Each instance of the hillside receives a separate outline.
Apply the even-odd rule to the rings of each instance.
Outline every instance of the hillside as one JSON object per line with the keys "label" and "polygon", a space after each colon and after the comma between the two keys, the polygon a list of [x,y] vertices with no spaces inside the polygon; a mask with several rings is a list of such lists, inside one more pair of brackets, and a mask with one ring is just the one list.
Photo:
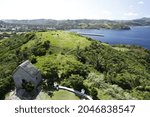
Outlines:
{"label": "hillside", "polygon": [[111,29],[129,30],[131,28],[125,24],[121,22],[108,20],[91,20],[87,19],[75,20],[59,20],[43,19],[36,19],[34,20],[4,20],[5,23],[13,25],[15,25],[13,24],[17,25],[21,26],[19,25],[25,26],[23,25],[29,26],[33,26],[31,27],[36,26],[41,27],[45,26],[53,29],[98,29],[102,28]]}
{"label": "hillside", "polygon": [[92,20],[88,19],[72,20],[58,20],[46,19],[42,19],[24,20],[6,20],[0,21],[0,31],[4,32],[7,31],[13,31],[15,30],[17,32],[27,32],[40,30],[55,29],[61,29],[65,30],[72,29],[99,29],[103,28],[107,29],[124,30],[128,30],[132,29],[129,27],[134,26],[150,26],[150,18],[140,18],[142,19],[128,20]]}
{"label": "hillside", "polygon": [[150,26],[150,18],[140,18],[142,19],[138,19],[127,21],[125,21],[125,24],[131,26]]}
{"label": "hillside", "polygon": [[0,99],[4,99],[7,92],[10,92],[10,90],[14,90],[14,84],[12,78],[13,72],[19,64],[28,59],[40,70],[44,79],[42,86],[42,90],[46,92],[50,90],[54,90],[52,86],[55,81],[62,85],[73,88],[80,91],[83,87],[85,89],[87,94],[92,96],[94,100],[95,99],[150,99],[150,66],[150,51],[144,49],[139,47],[121,45],[111,46],[107,44],[84,37],[74,33],[64,31],[54,30],[55,31],[39,32],[33,32],[22,34],[18,34],[4,40],[0,40]]}

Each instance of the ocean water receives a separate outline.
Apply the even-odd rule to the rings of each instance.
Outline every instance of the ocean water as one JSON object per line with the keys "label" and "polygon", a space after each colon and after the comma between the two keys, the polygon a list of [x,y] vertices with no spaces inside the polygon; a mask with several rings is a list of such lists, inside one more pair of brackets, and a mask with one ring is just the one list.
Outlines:
{"label": "ocean water", "polygon": [[141,26],[139,27],[132,27],[131,30],[116,30],[100,29],[101,30],[93,29],[73,29],[69,31],[80,33],[83,34],[81,33],[88,34],[96,34],[100,35],[100,34],[104,35],[104,37],[98,36],[85,35],[93,39],[108,43],[112,45],[113,44],[121,44],[136,45],[141,46],[145,48],[150,50],[150,26]]}

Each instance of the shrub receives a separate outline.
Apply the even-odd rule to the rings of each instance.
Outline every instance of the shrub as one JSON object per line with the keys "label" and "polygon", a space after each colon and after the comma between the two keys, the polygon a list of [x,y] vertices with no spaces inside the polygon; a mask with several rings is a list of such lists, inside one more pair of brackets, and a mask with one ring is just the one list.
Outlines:
{"label": "shrub", "polygon": [[96,100],[97,99],[97,95],[98,93],[96,89],[94,88],[92,88],[90,92],[90,94],[92,97],[92,98]]}
{"label": "shrub", "polygon": [[32,53],[36,56],[42,56],[46,54],[46,49],[44,48],[38,48],[34,47],[36,48],[32,48]]}
{"label": "shrub", "polygon": [[46,50],[48,50],[50,46],[50,41],[48,40],[46,41],[44,41],[43,46]]}
{"label": "shrub", "polygon": [[24,89],[28,92],[30,92],[34,90],[34,85],[30,82],[28,82],[24,80],[23,81],[22,85],[23,89]]}
{"label": "shrub", "polygon": [[83,84],[84,78],[82,76],[76,75],[71,75],[68,79],[68,80],[73,88],[76,90],[81,91],[82,88],[84,88]]}
{"label": "shrub", "polygon": [[38,61],[37,60],[35,56],[32,56],[31,59],[31,63],[34,64]]}

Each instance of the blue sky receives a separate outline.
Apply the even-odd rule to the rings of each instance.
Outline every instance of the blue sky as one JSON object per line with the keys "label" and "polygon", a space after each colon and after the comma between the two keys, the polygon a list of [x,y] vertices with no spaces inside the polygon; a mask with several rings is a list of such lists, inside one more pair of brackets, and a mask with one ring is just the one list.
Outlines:
{"label": "blue sky", "polygon": [[42,18],[51,19],[55,19],[59,20],[66,19],[111,19],[120,20],[135,19],[145,17],[150,17],[150,0],[0,0],[0,19],[38,19]]}

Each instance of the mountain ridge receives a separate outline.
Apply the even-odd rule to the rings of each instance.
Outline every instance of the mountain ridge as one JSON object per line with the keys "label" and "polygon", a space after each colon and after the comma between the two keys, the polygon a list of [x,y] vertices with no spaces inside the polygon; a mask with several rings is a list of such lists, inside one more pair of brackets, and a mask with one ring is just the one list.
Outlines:
{"label": "mountain ridge", "polygon": [[47,29],[45,28],[51,29],[61,29],[65,30],[72,29],[99,29],[103,28],[110,29],[127,30],[128,30],[132,29],[129,27],[134,26],[150,26],[150,18],[140,18],[142,19],[128,20],[92,20],[88,19],[70,20],[58,20],[46,19],[42,19],[24,20],[3,20],[2,22],[6,24],[4,25],[16,25],[23,26],[21,27],[27,26],[29,27],[34,26],[36,30],[36,26],[38,26],[42,27],[41,29],[43,29],[43,27],[45,27],[44,29]]}
{"label": "mountain ridge", "polygon": [[30,23],[28,24],[36,23],[34,24],[38,23],[43,24],[41,23],[45,24],[47,22],[51,22],[52,20],[52,22],[56,21],[60,22],[59,21],[61,22],[66,21],[85,21],[86,22],[91,21],[95,21],[110,22],[124,22],[139,21],[148,21],[149,23],[150,19],[150,18],[146,17],[144,17],[142,18],[130,20],[116,20],[102,19],[70,19],[62,20],[48,19],[22,19],[24,20],[10,19],[0,20],[1,21],[8,23],[15,23],[24,24],[28,23],[26,24]]}

